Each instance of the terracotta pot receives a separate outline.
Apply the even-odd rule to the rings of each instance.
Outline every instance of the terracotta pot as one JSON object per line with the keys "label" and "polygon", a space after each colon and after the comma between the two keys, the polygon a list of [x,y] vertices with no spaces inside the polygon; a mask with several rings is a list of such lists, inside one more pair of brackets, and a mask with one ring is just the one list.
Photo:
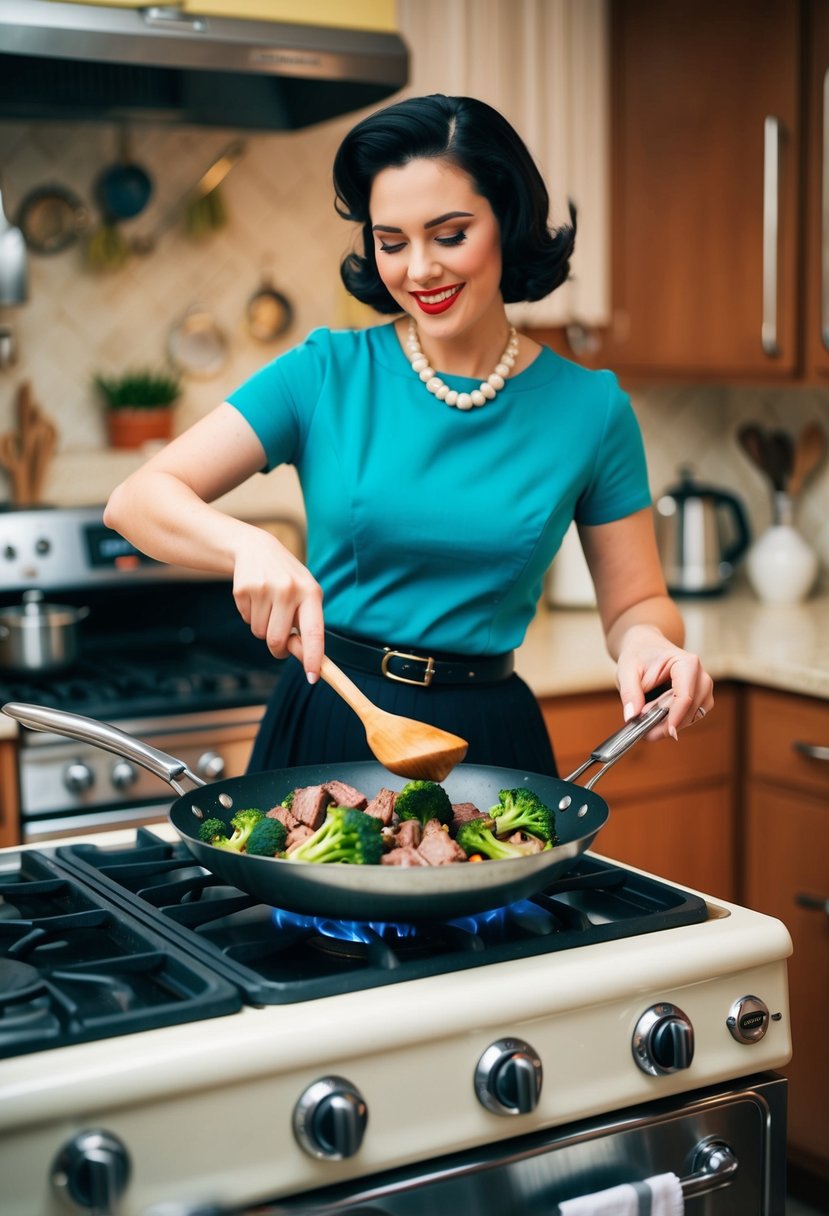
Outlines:
{"label": "terracotta pot", "polygon": [[168,407],[154,409],[125,407],[107,412],[107,427],[110,446],[119,449],[132,449],[139,448],[149,441],[170,439],[172,434],[172,410]]}

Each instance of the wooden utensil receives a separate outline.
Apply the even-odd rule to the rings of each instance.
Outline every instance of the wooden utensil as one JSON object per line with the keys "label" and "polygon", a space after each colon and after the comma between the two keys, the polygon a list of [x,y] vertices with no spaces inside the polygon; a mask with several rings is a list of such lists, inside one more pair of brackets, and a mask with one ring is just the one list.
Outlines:
{"label": "wooden utensil", "polygon": [[737,434],[739,443],[757,469],[764,474],[767,478],[772,479],[767,436],[765,430],[756,423],[746,423],[739,427]]}
{"label": "wooden utensil", "polygon": [[795,446],[792,472],[789,484],[789,493],[792,498],[796,498],[802,490],[806,482],[825,457],[827,449],[827,437],[822,427],[816,422],[811,422],[804,427],[797,439]]}
{"label": "wooden utensil", "polygon": [[[464,758],[468,749],[467,740],[422,722],[388,712],[374,705],[338,666],[324,655],[320,673],[322,678],[349,706],[357,715],[364,727],[369,748],[380,763],[391,772],[412,779],[442,781]],[[302,643],[297,635],[289,640],[289,648],[299,660],[302,656]]]}

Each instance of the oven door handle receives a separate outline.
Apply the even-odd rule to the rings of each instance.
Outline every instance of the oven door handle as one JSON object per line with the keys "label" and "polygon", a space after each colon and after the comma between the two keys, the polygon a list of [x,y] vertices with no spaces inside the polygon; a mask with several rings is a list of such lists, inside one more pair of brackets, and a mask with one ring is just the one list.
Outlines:
{"label": "oven door handle", "polygon": [[132,736],[112,725],[65,711],[33,704],[10,702],[3,706],[3,712],[30,729],[54,733],[92,744],[121,757],[133,761],[168,783],[178,795],[182,795],[186,792],[179,783],[179,779],[185,777],[199,787],[207,784],[189,769],[184,762]]}

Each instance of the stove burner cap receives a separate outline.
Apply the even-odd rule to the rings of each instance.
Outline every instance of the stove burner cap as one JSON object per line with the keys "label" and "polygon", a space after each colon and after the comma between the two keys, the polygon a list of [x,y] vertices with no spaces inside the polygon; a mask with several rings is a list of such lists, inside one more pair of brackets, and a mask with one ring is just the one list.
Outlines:
{"label": "stove burner cap", "polygon": [[7,997],[12,994],[23,995],[30,991],[34,991],[42,987],[39,973],[34,966],[17,960],[0,958],[0,993]]}

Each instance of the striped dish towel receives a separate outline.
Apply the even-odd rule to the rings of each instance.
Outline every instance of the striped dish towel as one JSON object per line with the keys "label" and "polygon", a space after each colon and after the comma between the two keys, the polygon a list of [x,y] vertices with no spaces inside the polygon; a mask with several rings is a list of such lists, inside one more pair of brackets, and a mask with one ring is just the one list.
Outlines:
{"label": "striped dish towel", "polygon": [[559,1216],[684,1216],[684,1198],[679,1178],[673,1173],[664,1173],[640,1182],[619,1185],[603,1191],[565,1201],[559,1204]]}

